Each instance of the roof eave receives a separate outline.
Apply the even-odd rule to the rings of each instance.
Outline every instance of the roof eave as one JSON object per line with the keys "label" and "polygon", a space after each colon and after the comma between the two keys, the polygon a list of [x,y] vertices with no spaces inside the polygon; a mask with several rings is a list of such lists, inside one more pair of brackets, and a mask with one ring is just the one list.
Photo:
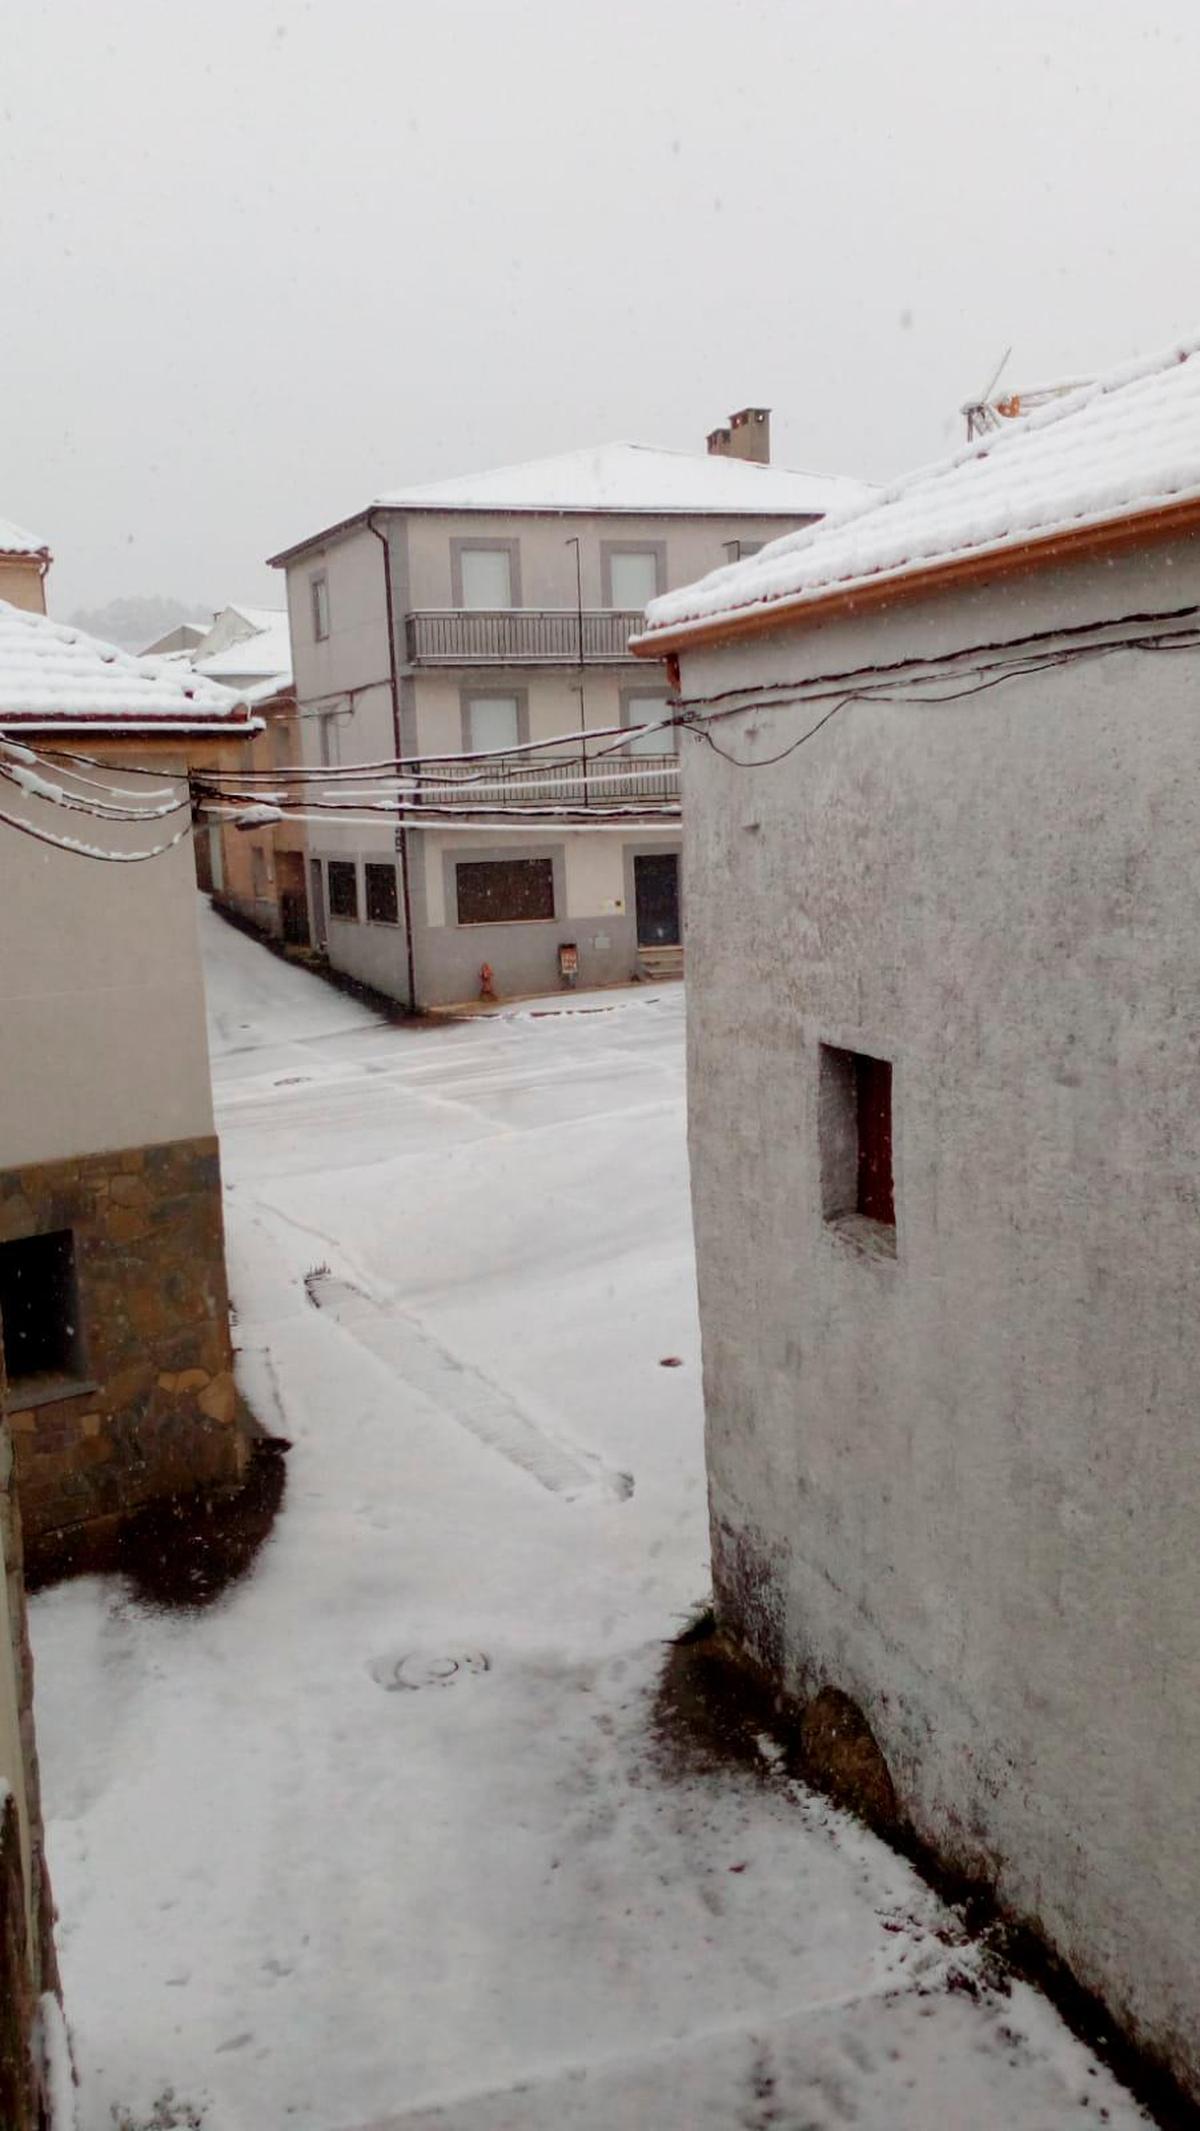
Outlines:
{"label": "roof eave", "polygon": [[828,515],[831,505],[788,506],[774,502],[759,506],[744,505],[603,503],[508,503],[441,500],[420,502],[384,498],[267,558],[267,567],[282,567],[367,524],[376,512],[397,515],[468,515],[561,517],[566,516],[609,516],[665,518],[777,519],[792,525],[798,520],[815,520]]}
{"label": "roof eave", "polygon": [[189,736],[223,739],[239,739],[251,737],[264,730],[264,720],[257,715],[235,720],[173,720],[162,718],[116,719],[104,713],[79,713],[62,715],[40,712],[5,711],[0,708],[0,734],[18,728],[25,733],[55,733],[78,732],[118,739],[133,733],[142,739],[165,735],[170,737]]}
{"label": "roof eave", "polygon": [[282,567],[312,550],[320,548],[341,535],[368,522],[372,509],[390,507],[381,505],[372,505],[349,516],[267,558],[267,567]]}
{"label": "roof eave", "polygon": [[1169,504],[1131,512],[984,551],[957,555],[911,570],[896,571],[810,596],[792,594],[724,614],[676,624],[632,639],[628,648],[635,657],[655,660],[775,631],[857,614],[946,589],[1031,571],[1054,563],[1107,554],[1200,529],[1200,494]]}

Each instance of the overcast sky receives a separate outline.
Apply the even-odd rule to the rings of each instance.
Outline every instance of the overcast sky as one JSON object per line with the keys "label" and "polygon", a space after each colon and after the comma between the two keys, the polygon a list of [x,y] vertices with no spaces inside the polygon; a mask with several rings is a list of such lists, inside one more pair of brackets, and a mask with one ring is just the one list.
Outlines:
{"label": "overcast sky", "polygon": [[701,450],[706,431],[747,401],[772,405],[777,461],[885,478],[960,441],[959,407],[1013,344],[1005,383],[1089,372],[1200,326],[1195,262],[1200,7],[1192,0],[515,0],[26,0],[8,10],[0,69],[0,378],[0,512],[34,528],[53,546],[52,610],[152,591],[210,602],[281,596],[265,555],[398,484],[619,437]]}

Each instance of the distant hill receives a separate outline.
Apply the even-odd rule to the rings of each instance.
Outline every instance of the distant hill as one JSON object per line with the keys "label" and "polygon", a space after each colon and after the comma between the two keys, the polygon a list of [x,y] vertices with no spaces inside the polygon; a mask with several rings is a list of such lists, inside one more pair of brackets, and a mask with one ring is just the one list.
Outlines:
{"label": "distant hill", "polygon": [[69,618],[71,624],[105,640],[135,651],[160,637],[181,622],[193,620],[211,622],[214,610],[211,604],[188,602],[162,595],[132,595],[114,599],[97,608],[76,610]]}

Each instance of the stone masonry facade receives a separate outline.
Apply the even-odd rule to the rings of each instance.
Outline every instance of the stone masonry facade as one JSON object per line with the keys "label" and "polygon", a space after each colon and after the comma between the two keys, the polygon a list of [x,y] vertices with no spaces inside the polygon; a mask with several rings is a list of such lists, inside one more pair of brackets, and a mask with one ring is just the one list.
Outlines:
{"label": "stone masonry facade", "polygon": [[0,1243],[70,1231],[79,1317],[77,1371],[60,1387],[9,1385],[9,1412],[28,1568],[35,1578],[94,1559],[130,1512],[159,1497],[236,1483],[245,1469],[253,1425],[235,1389],[230,1342],[218,1144],[209,1136],[0,1172]]}
{"label": "stone masonry facade", "polygon": [[21,1768],[17,1780],[22,1790],[27,1837],[27,1859],[22,1857],[21,1816],[15,1796],[0,1783],[0,1990],[0,2123],[14,2131],[35,2131],[47,2115],[37,2034],[39,2010],[46,1996],[61,1996],[54,1938],[54,1913],[45,1856],[33,1706],[33,1669],[27,1624],[20,1517],[15,1494],[12,1443],[5,1419],[5,1386],[0,1362],[0,1573],[4,1574],[10,1647],[0,1649],[0,1665],[12,1666],[19,1723]]}

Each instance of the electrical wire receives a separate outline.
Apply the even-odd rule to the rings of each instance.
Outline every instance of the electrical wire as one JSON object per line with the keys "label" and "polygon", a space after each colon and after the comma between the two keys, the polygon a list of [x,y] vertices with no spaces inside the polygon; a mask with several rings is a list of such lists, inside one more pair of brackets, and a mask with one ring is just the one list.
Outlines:
{"label": "electrical wire", "polygon": [[719,746],[707,729],[700,726],[694,728],[697,738],[701,739],[722,759],[741,769],[770,767],[785,760],[813,737],[850,703],[862,699],[852,694],[847,694],[834,704],[816,723],[780,752],[770,757],[744,760],[734,756]]}
{"label": "electrical wire", "polygon": [[[1101,621],[1056,626],[1016,637],[986,640],[940,654],[926,654],[849,669],[836,670],[812,676],[809,684],[815,689],[832,685],[839,691],[851,683],[881,677],[899,677],[919,669],[922,673],[962,661],[991,662],[991,654],[1019,654],[1029,647],[1062,644],[1069,649],[1073,638],[1082,637],[1094,638],[1101,630],[1136,629],[1138,640],[1144,636],[1146,626],[1189,620],[1200,629],[1200,604],[1193,603],[1176,609],[1139,611]],[[688,705],[714,706],[747,693],[745,686],[687,699]],[[796,683],[761,683],[754,692],[765,699],[773,693],[792,690]]]}
{"label": "electrical wire", "polygon": [[175,799],[168,805],[137,809],[99,803],[80,795],[67,792],[63,787],[52,787],[36,772],[23,771],[20,766],[10,766],[0,759],[0,778],[29,796],[72,812],[83,813],[97,820],[135,823],[163,819],[190,807],[190,794]]}
{"label": "electrical wire", "polygon": [[163,855],[178,845],[190,832],[191,824],[186,822],[169,841],[146,850],[133,852],[103,851],[72,838],[56,836],[0,808],[0,823],[15,829],[38,842],[74,855],[109,863],[140,863]]}

